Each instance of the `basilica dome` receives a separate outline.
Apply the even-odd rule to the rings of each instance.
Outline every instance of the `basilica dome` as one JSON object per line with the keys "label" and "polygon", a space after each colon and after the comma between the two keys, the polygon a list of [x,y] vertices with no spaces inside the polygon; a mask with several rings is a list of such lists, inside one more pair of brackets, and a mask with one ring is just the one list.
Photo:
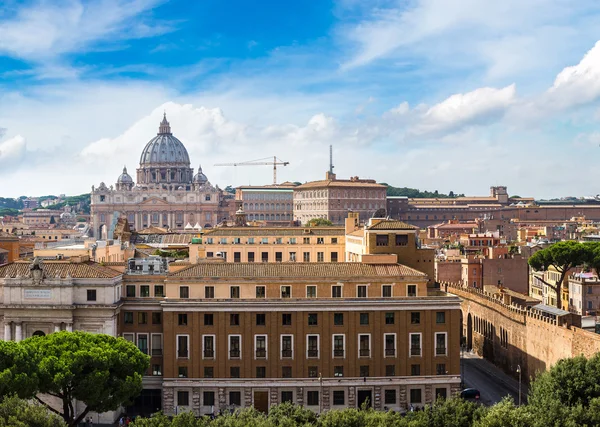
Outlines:
{"label": "basilica dome", "polygon": [[159,133],[146,144],[141,154],[140,161],[140,167],[149,166],[184,166],[189,167],[190,161],[188,153],[182,142],[172,135],[170,125],[166,118],[166,113],[159,127]]}
{"label": "basilica dome", "polygon": [[199,165],[198,172],[195,176],[194,175],[193,182],[196,184],[204,184],[209,181],[205,174],[203,174],[201,165],[200,167]]}
{"label": "basilica dome", "polygon": [[118,184],[124,183],[126,184],[133,183],[133,179],[132,178],[128,173],[126,167],[124,167],[123,170],[122,174],[119,177],[117,181]]}

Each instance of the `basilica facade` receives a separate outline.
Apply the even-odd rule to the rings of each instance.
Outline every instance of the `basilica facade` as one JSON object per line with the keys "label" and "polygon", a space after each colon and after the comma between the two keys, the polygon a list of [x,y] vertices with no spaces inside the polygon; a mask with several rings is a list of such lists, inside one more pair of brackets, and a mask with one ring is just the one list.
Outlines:
{"label": "basilica facade", "polygon": [[151,227],[158,227],[176,230],[213,226],[221,220],[221,211],[222,192],[210,183],[200,167],[195,175],[186,149],[182,142],[173,135],[165,114],[159,128],[158,134],[147,143],[141,153],[139,167],[136,171],[136,183],[128,173],[125,166],[115,185],[108,186],[103,182],[97,187],[92,186],[91,203],[91,212],[94,236],[99,239],[112,238],[112,232],[119,218],[126,218],[133,229],[140,230]]}

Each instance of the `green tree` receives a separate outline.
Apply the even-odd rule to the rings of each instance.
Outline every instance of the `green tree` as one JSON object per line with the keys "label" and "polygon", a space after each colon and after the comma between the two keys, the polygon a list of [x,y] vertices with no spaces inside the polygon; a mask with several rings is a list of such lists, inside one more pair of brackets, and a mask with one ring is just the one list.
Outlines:
{"label": "green tree", "polygon": [[586,260],[585,262],[588,267],[594,270],[596,274],[600,277],[600,243],[596,242],[587,242],[583,244],[586,249]]}
{"label": "green tree", "polygon": [[15,396],[6,396],[0,403],[0,427],[58,427],[65,426],[64,421],[58,416],[52,413],[42,405],[26,401]]}
{"label": "green tree", "polygon": [[[93,334],[82,332],[69,332],[63,331],[40,337],[29,338],[19,343],[35,358],[38,379],[37,394],[46,394],[62,400],[62,411],[58,411],[48,405],[36,395],[36,399],[61,416],[69,426],[76,426],[90,411],[103,412],[114,410],[132,401],[142,391],[142,377],[149,365],[149,357],[145,355],[133,344],[123,339],[101,334]],[[75,409],[74,400],[87,405],[79,415]]]}
{"label": "green tree", "polygon": [[268,416],[269,421],[275,426],[294,426],[315,425],[317,422],[317,417],[314,412],[301,406],[288,402],[287,402],[271,407]]}
{"label": "green tree", "polygon": [[513,399],[508,397],[494,405],[478,420],[474,422],[473,427],[504,427],[508,426],[515,427],[526,427],[534,425],[535,418],[527,406],[523,406],[519,407],[515,405]]}
{"label": "green tree", "polygon": [[0,395],[5,396],[14,394],[22,398],[30,397],[35,394],[39,384],[35,356],[30,353],[27,348],[14,341],[0,341]]}
{"label": "green tree", "polygon": [[313,218],[308,221],[306,225],[310,227],[323,226],[332,226],[333,224],[331,220],[320,218]]}
{"label": "green tree", "polygon": [[555,291],[557,296],[556,304],[557,308],[562,309],[562,287],[566,276],[569,270],[588,261],[589,255],[589,250],[584,244],[574,241],[561,241],[537,252],[529,258],[529,264],[535,271],[546,271],[552,266],[559,274],[559,279],[554,285],[542,279],[539,279],[545,284]]}

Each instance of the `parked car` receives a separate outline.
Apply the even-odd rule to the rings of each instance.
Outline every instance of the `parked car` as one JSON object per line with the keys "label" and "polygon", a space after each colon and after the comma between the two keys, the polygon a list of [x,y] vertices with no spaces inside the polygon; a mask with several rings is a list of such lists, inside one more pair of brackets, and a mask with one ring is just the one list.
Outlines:
{"label": "parked car", "polygon": [[467,400],[473,400],[478,401],[480,398],[480,391],[476,389],[472,388],[468,388],[463,390],[462,390],[460,394],[460,397]]}

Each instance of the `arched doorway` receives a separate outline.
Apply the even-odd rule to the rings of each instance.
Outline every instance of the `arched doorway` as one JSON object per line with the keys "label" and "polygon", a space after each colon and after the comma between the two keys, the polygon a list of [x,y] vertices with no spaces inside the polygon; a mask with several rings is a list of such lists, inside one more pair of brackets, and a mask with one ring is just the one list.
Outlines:
{"label": "arched doorway", "polygon": [[43,331],[39,330],[35,331],[32,335],[34,337],[40,337],[45,336],[45,333]]}

